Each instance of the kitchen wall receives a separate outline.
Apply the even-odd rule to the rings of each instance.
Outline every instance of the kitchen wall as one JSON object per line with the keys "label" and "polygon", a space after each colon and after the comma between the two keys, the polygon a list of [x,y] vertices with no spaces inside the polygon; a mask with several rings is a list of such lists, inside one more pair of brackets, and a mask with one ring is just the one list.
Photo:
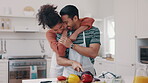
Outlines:
{"label": "kitchen wall", "polygon": [[[113,1],[114,0],[92,0],[94,1],[86,0],[74,0],[76,1],[70,0],[62,0],[64,1],[58,0],[20,0],[22,1],[18,0],[1,0],[2,3],[0,3],[1,10],[3,10],[3,11],[0,11],[0,13],[3,13],[4,10],[4,8],[10,7],[12,11],[12,14],[23,14],[23,12],[22,12],[24,7],[27,6],[32,6],[34,9],[35,7],[36,13],[37,11],[41,5],[49,3],[50,4],[54,4],[58,6],[57,10],[59,11],[61,8],[68,4],[73,4],[77,6],[79,8],[80,12],[80,17],[82,17],[89,14],[90,15],[95,18],[100,18],[105,17],[109,15],[113,15],[113,8],[112,10],[113,3],[112,5]],[[16,4],[17,2],[17,6]]]}
{"label": "kitchen wall", "polygon": [[[1,0],[0,7],[0,15],[1,15],[5,14],[7,10],[11,11],[11,15],[20,16],[24,15],[23,9],[27,6],[32,6],[35,10],[35,12],[36,14],[41,5],[48,4],[53,4],[59,7],[57,9],[59,12],[61,8],[68,4],[73,4],[77,6],[80,11],[80,17],[84,17],[87,16],[92,17],[96,20],[94,24],[94,26],[99,27],[99,28],[101,32],[101,41],[102,43],[99,56],[103,54],[104,44],[103,46],[104,39],[104,35],[103,37],[104,31],[104,23],[103,19],[106,17],[111,16],[113,16],[113,0],[92,0],[94,1],[86,0],[62,0],[64,1],[58,0]],[[0,32],[0,39],[7,39],[11,38],[18,39],[16,38],[25,39],[41,39],[46,40],[45,35],[45,33],[20,33]],[[49,49],[46,50],[50,50],[50,52],[46,54],[51,55],[52,51],[49,47],[45,47]],[[49,46],[47,42],[45,46]],[[36,50],[32,47],[30,47],[30,48]],[[17,26],[16,24],[15,26]],[[26,45],[25,43],[24,45]],[[39,48],[38,50],[40,50]]]}

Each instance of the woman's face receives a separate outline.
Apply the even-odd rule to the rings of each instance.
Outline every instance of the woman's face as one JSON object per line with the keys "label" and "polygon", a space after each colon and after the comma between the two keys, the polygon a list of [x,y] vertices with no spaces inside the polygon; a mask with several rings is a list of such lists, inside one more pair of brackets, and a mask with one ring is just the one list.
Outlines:
{"label": "woman's face", "polygon": [[60,34],[62,34],[63,30],[66,29],[67,25],[64,23],[59,23],[52,28],[53,32]]}

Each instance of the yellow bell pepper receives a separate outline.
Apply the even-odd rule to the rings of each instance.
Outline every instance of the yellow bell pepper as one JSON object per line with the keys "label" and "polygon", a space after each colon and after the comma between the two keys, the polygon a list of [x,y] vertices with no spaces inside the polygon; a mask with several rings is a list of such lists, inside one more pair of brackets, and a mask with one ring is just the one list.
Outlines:
{"label": "yellow bell pepper", "polygon": [[70,74],[68,77],[68,83],[80,83],[80,79],[77,75],[73,74]]}

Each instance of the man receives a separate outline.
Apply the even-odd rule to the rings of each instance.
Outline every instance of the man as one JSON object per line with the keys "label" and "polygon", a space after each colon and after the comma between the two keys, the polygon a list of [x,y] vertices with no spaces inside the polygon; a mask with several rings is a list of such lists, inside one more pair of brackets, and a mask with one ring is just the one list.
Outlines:
{"label": "man", "polygon": [[[92,28],[83,32],[79,34],[76,41],[72,42],[69,38],[70,37],[63,37],[60,39],[61,36],[58,36],[60,40],[58,41],[62,44],[69,49],[68,59],[63,57],[57,56],[57,63],[60,65],[65,66],[64,69],[63,75],[66,76],[68,76],[70,74],[75,74],[80,75],[80,71],[82,70],[86,71],[90,71],[94,76],[95,74],[95,72],[93,66],[94,59],[98,54],[99,49],[101,44],[100,43],[100,33],[98,28],[92,27]],[[74,31],[80,28],[81,22],[79,18],[78,10],[75,6],[71,5],[66,5],[60,12],[61,17],[63,21],[63,22],[67,24],[69,30],[68,35],[72,34]],[[74,66],[71,65],[73,65],[73,61],[79,62],[78,65]]]}
{"label": "man", "polygon": [[[43,29],[48,28],[50,29],[46,32],[46,37],[49,42],[52,49],[53,49],[54,53],[52,57],[50,71],[50,77],[56,77],[60,75],[62,75],[63,71],[63,66],[60,66],[56,64],[56,57],[55,53],[60,56],[63,57],[65,57],[65,53],[66,47],[59,43],[58,42],[56,39],[57,35],[55,34],[61,34],[63,38],[64,34],[66,37],[67,29],[65,23],[63,23],[61,17],[59,16],[57,11],[56,10],[57,7],[53,5],[47,4],[42,6],[41,6],[37,15],[39,23],[39,25],[43,25]],[[69,37],[71,40],[76,39],[77,35],[87,29],[90,29],[92,27],[92,23],[95,21],[91,18],[90,18],[86,17],[88,18],[83,18],[81,19],[82,23],[81,24],[81,28],[78,29]],[[69,60],[74,64],[72,65],[74,68],[78,66],[81,67],[80,63],[76,62],[77,61]]]}

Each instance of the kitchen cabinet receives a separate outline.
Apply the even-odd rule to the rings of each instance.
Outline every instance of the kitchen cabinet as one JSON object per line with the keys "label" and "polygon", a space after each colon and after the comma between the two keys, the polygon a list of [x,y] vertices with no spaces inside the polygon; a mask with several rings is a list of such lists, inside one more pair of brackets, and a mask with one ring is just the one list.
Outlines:
{"label": "kitchen cabinet", "polygon": [[100,75],[103,70],[102,66],[103,68],[102,63],[101,61],[100,63],[100,61],[96,59],[94,65],[94,67],[96,71],[96,76]]}
{"label": "kitchen cabinet", "polygon": [[147,27],[148,27],[147,19],[148,21],[148,0],[137,0],[137,23],[136,32],[136,36],[139,38],[148,38],[148,31],[147,33],[148,29]]}
{"label": "kitchen cabinet", "polygon": [[116,71],[117,75],[121,75],[123,80],[124,80],[124,83],[133,83],[134,78],[135,74],[136,65],[132,64],[133,65],[129,64],[130,65],[126,64],[127,65],[124,64],[116,63],[116,66],[117,70]]}
{"label": "kitchen cabinet", "polygon": [[0,32],[39,32],[40,30],[38,24],[38,22],[35,16],[31,16],[19,15],[20,16],[14,15],[0,15]]}
{"label": "kitchen cabinet", "polygon": [[1,58],[0,63],[0,83],[8,83],[8,60],[2,60]]}
{"label": "kitchen cabinet", "polygon": [[97,77],[99,75],[104,71],[106,72],[110,72],[115,73],[116,71],[115,62],[113,61],[109,61],[101,58],[101,59],[97,57],[95,60],[94,67],[96,71],[96,72]]}
{"label": "kitchen cabinet", "polygon": [[115,51],[116,57],[115,55],[116,69],[117,74],[122,76],[123,78],[123,79],[127,77],[127,78],[129,77],[130,82],[126,81],[125,83],[133,83],[130,81],[132,81],[134,77],[134,74],[135,70],[134,72],[135,66],[134,66],[136,63],[136,43],[135,32],[136,22],[137,4],[136,0],[114,0],[115,19],[115,25],[116,29],[115,27],[116,34],[115,41],[116,39]]}

